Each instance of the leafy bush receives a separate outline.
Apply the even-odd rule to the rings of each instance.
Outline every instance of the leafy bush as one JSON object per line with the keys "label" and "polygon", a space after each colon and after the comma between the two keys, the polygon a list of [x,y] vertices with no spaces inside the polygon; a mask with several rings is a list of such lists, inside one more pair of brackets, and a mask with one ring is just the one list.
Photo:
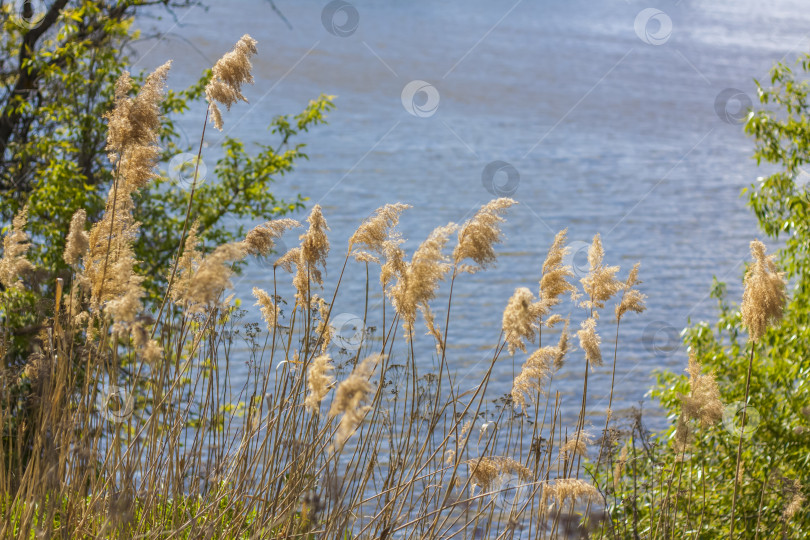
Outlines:
{"label": "leafy bush", "polygon": [[[678,423],[690,385],[686,375],[662,372],[652,393],[668,413],[673,425],[663,433],[650,436],[636,420],[628,430],[633,456],[630,460],[620,443],[613,447],[613,458],[627,474],[619,477],[611,494],[615,501],[612,513],[615,529],[646,535],[680,537],[687,532],[701,538],[727,537],[732,530],[743,537],[804,537],[810,534],[810,514],[804,505],[810,480],[810,347],[810,196],[809,176],[803,168],[810,162],[810,123],[807,74],[810,70],[810,54],[797,61],[806,76],[797,79],[789,67],[780,63],[772,71],[770,89],[757,84],[762,106],[779,105],[776,113],[766,109],[750,112],[744,129],[756,139],[755,159],[776,165],[782,169],[744,190],[764,232],[775,239],[785,239],[785,247],[778,252],[778,259],[793,287],[781,321],[767,330],[758,342],[752,342],[744,327],[740,306],[728,302],[724,284],[715,282],[711,295],[718,300],[718,322],[700,323],[686,330],[685,343],[703,368],[714,373],[724,405],[722,422],[706,427],[695,426],[687,450],[677,451]],[[737,464],[738,443],[743,443],[739,471]],[[604,471],[605,486],[611,486],[610,471]],[[752,366],[747,390],[749,361]]]}

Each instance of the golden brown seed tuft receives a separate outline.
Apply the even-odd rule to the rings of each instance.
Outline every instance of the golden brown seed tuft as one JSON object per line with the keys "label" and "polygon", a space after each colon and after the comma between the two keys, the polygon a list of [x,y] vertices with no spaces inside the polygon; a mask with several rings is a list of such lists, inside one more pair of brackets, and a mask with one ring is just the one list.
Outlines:
{"label": "golden brown seed tuft", "polygon": [[556,500],[560,507],[565,505],[566,501],[574,502],[580,499],[600,499],[601,497],[598,491],[594,486],[583,480],[576,478],[565,478],[555,480],[544,487],[541,504],[545,505],[552,499]]}
{"label": "golden brown seed tuft", "polygon": [[253,78],[251,72],[252,66],[249,58],[257,53],[256,41],[246,34],[236,43],[233,50],[227,53],[217,61],[213,69],[212,77],[205,90],[206,96],[211,106],[210,113],[212,121],[217,129],[222,130],[222,119],[221,114],[215,103],[224,104],[228,110],[237,100],[248,101],[241,92],[241,88],[244,83],[253,83]]}
{"label": "golden brown seed tuft", "polygon": [[603,365],[600,347],[601,340],[599,336],[595,331],[597,320],[592,317],[581,323],[581,329],[577,333],[579,338],[580,346],[585,352],[586,358],[592,368]]}
{"label": "golden brown seed tuft", "polygon": [[330,356],[327,354],[322,354],[313,360],[308,370],[308,383],[309,393],[305,400],[305,407],[313,414],[319,414],[320,404],[332,386],[335,380],[331,373],[334,369]]}
{"label": "golden brown seed tuft", "polygon": [[[604,307],[605,302],[620,290],[623,284],[614,277],[619,270],[618,266],[603,266],[604,251],[599,233],[594,238],[588,251],[589,273],[581,281],[587,297],[580,305],[592,310]],[[595,311],[594,316],[599,317]]]}
{"label": "golden brown seed tuft", "polygon": [[481,487],[484,492],[488,491],[494,487],[498,478],[503,475],[510,474],[518,476],[523,481],[531,479],[532,475],[531,471],[520,463],[509,457],[496,456],[494,457],[483,457],[466,461],[464,462],[469,468],[471,479],[471,483]]}
{"label": "golden brown seed tuft", "polygon": [[[462,225],[458,233],[458,243],[453,252],[453,262],[461,272],[474,273],[488,266],[495,261],[496,257],[493,246],[502,240],[502,234],[499,225],[505,221],[501,214],[517,202],[508,198],[500,198],[491,201],[485,205],[469,220]],[[471,259],[475,264],[470,266],[461,263],[467,259]]]}
{"label": "golden brown seed tuft", "polygon": [[0,260],[0,283],[9,289],[22,285],[21,276],[26,272],[33,270],[33,266],[25,257],[30,245],[27,233],[23,232],[27,222],[28,208],[26,204],[16,215],[13,219],[11,228],[3,239],[3,256]]}
{"label": "golden brown seed tuft", "polygon": [[[567,292],[575,295],[576,289],[567,279],[574,276],[571,267],[562,264],[569,250],[565,245],[567,234],[567,228],[556,234],[554,241],[549,249],[548,253],[542,267],[542,276],[540,282],[540,299],[544,306],[548,310],[560,303],[559,297]],[[550,318],[545,324],[551,327],[558,320]]]}
{"label": "golden brown seed tuft", "polygon": [[783,314],[783,309],[786,299],[784,273],[780,273],[773,260],[773,255],[767,257],[764,244],[756,240],[750,243],[751,253],[755,260],[754,264],[749,267],[744,278],[744,291],[741,309],[742,323],[749,331],[749,339],[753,342],[759,341],[769,325],[781,319]]}
{"label": "golden brown seed tuft", "polygon": [[382,355],[371,355],[357,365],[349,377],[338,385],[329,413],[330,418],[342,414],[337,433],[334,448],[339,452],[347,440],[355,431],[371,409],[370,405],[364,404],[373,393],[374,388],[369,380],[378,362],[382,359]]}
{"label": "golden brown seed tuft", "polygon": [[262,289],[253,287],[252,292],[257,301],[257,303],[253,305],[261,306],[261,312],[266,324],[268,331],[272,334],[278,322],[280,310],[268,293]]}
{"label": "golden brown seed tuft", "polygon": [[556,358],[560,355],[560,350],[556,347],[544,347],[533,352],[524,364],[518,376],[514,379],[511,394],[514,402],[525,412],[530,402],[537,406],[536,401],[540,393],[545,391],[545,383],[550,374]]}
{"label": "golden brown seed tuft", "polygon": [[224,244],[218,247],[210,254],[204,258],[190,280],[188,287],[182,298],[198,310],[211,305],[216,301],[222,291],[231,285],[230,278],[233,273],[230,263],[242,259],[245,255],[245,248],[242,242]]}
{"label": "golden brown seed tuft", "polygon": [[246,249],[249,254],[267,256],[275,245],[276,240],[288,229],[301,227],[300,223],[294,219],[284,218],[282,219],[272,220],[257,226],[248,232],[245,238],[245,243]]}
{"label": "golden brown seed tuft", "polygon": [[579,431],[561,446],[560,451],[561,456],[565,459],[570,459],[577,455],[582,456],[586,456],[588,447],[593,441],[592,437],[587,432]]}
{"label": "golden brown seed tuft", "polygon": [[531,343],[535,340],[540,321],[545,312],[544,306],[540,302],[536,302],[534,296],[528,288],[523,287],[515,290],[503,313],[502,320],[502,328],[510,354],[514,354],[517,349],[526,352],[525,340]]}
{"label": "golden brown seed tuft", "polygon": [[448,240],[449,235],[456,230],[456,225],[451,223],[445,226],[434,229],[429,236],[415,251],[410,262],[402,266],[398,264],[396,272],[398,280],[394,285],[389,288],[388,293],[397,312],[402,317],[408,338],[412,338],[412,333],[418,307],[426,304],[435,297],[439,282],[445,278],[451,267],[442,251]]}
{"label": "golden brown seed tuft", "polygon": [[[310,293],[310,285],[312,281],[319,285],[323,285],[323,273],[326,269],[326,262],[330,247],[326,232],[329,228],[322,212],[320,205],[315,204],[307,219],[309,229],[298,238],[302,241],[295,255],[290,255],[293,251],[281,258],[287,260],[287,255],[291,257],[297,256],[296,265],[297,271],[293,283],[297,291],[296,296],[297,301],[301,306],[306,306],[308,297]],[[284,266],[281,259],[276,263]]]}
{"label": "golden brown seed tuft", "polygon": [[85,255],[89,247],[89,238],[84,229],[86,220],[86,213],[84,209],[79,209],[74,214],[71,221],[65,249],[63,256],[66,263],[71,266],[78,264],[80,258]]}
{"label": "golden brown seed tuft", "polygon": [[686,418],[699,420],[702,426],[706,427],[715,424],[722,418],[724,406],[720,399],[720,393],[713,373],[701,374],[701,366],[697,361],[694,350],[690,354],[687,371],[689,375],[690,391],[689,395],[678,394],[681,404],[681,409]]}
{"label": "golden brown seed tuft", "polygon": [[791,521],[796,514],[801,510],[802,506],[806,499],[802,492],[803,485],[796,479],[790,480],[786,483],[786,494],[790,496],[788,503],[783,511],[782,518],[785,522]]}
{"label": "golden brown seed tuft", "polygon": [[621,320],[622,316],[629,311],[640,313],[646,309],[644,302],[646,296],[632,287],[642,282],[638,278],[638,274],[640,263],[636,263],[633,267],[627,279],[621,286],[622,296],[620,301],[615,308],[615,312],[617,320]]}
{"label": "golden brown seed tuft", "polygon": [[351,237],[349,241],[349,251],[351,252],[356,245],[364,245],[369,252],[357,250],[352,253],[358,261],[379,262],[377,255],[383,255],[385,251],[385,242],[392,238],[392,232],[398,223],[400,214],[411,206],[406,204],[399,203],[395,204],[388,204],[376,210],[373,216],[364,221]]}

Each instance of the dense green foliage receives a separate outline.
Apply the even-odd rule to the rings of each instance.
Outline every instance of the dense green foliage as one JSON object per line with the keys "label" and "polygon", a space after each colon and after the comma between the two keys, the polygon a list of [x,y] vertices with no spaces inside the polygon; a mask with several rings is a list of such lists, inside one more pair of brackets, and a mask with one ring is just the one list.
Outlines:
{"label": "dense green foliage", "polygon": [[[189,0],[170,2],[143,0],[59,0],[27,22],[14,10],[21,2],[1,2],[0,85],[0,221],[7,223],[24,204],[29,204],[29,232],[35,240],[29,259],[45,272],[34,280],[47,285],[67,270],[62,258],[67,227],[75,210],[85,208],[90,221],[98,220],[114,175],[105,151],[107,132],[105,114],[112,108],[115,81],[129,63],[127,52],[129,43],[140,35],[132,29],[135,17],[154,4],[170,9],[183,9],[196,2]],[[325,115],[332,107],[332,96],[320,96],[297,115],[282,115],[271,121],[270,132],[275,141],[252,150],[233,137],[224,137],[221,160],[208,164],[208,176],[196,192],[192,218],[201,220],[200,236],[210,246],[233,240],[244,232],[234,225],[240,217],[259,222],[302,208],[304,197],[289,201],[277,200],[269,190],[275,181],[293,169],[297,161],[306,158],[299,134],[325,121]],[[136,218],[141,224],[136,256],[146,269],[147,288],[153,296],[167,277],[153,270],[164,267],[176,252],[188,202],[189,187],[173,181],[168,168],[171,158],[181,153],[198,153],[194,140],[186,147],[178,146],[177,122],[194,101],[203,99],[203,88],[210,77],[210,70],[193,87],[170,91],[162,104],[165,121],[159,138],[163,151],[163,174],[138,198]],[[132,74],[137,84],[143,82],[143,74]],[[33,1],[34,10],[43,4]]]}
{"label": "dense green foliage", "polygon": [[803,167],[810,162],[810,123],[807,75],[810,71],[810,55],[800,58],[801,75],[797,77],[788,66],[780,63],[773,68],[770,88],[758,85],[761,109],[750,113],[744,129],[756,140],[755,160],[775,165],[780,169],[745,191],[762,229],[772,240],[785,242],[777,257],[790,282],[790,299],[781,322],[769,330],[761,341],[753,346],[742,326],[739,305],[727,299],[725,284],[714,282],[712,294],[718,301],[718,320],[712,324],[703,322],[686,329],[685,342],[706,371],[714,372],[726,408],[722,422],[709,427],[692,424],[693,438],[689,452],[678,454],[670,441],[674,438],[681,409],[681,395],[690,393],[687,375],[662,372],[653,391],[673,423],[666,432],[650,437],[637,423],[631,427],[633,455],[628,462],[621,483],[612,490],[614,521],[625,534],[655,534],[678,537],[688,531],[706,539],[728,536],[738,444],[749,357],[754,356],[746,426],[744,430],[742,465],[734,533],[753,538],[804,537],[810,533],[810,515],[804,504],[790,518],[785,512],[791,502],[801,501],[810,485],[810,262],[809,176]]}

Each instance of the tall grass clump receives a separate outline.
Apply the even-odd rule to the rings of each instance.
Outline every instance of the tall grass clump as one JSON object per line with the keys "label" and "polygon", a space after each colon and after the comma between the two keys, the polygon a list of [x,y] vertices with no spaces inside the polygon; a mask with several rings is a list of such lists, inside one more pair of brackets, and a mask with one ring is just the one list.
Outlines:
{"label": "tall grass clump", "polygon": [[[13,338],[3,326],[0,409],[0,537],[5,538],[562,538],[576,535],[673,536],[678,512],[714,511],[702,504],[680,465],[660,471],[658,488],[667,489],[644,518],[622,516],[627,477],[639,478],[647,439],[628,438],[618,453],[619,428],[612,412],[613,380],[602,436],[589,430],[589,374],[611,360],[602,350],[602,332],[616,334],[611,367],[615,376],[621,323],[627,314],[645,311],[637,264],[620,280],[618,266],[608,266],[599,234],[588,251],[589,273],[577,284],[566,264],[566,230],[558,233],[539,267],[539,284],[518,288],[504,303],[501,326],[475,385],[460,385],[450,341],[454,282],[495,264],[506,212],[517,202],[503,197],[483,205],[466,223],[438,225],[412,253],[406,253],[397,223],[409,206],[389,203],[361,222],[343,249],[332,244],[323,210],[316,204],[304,223],[284,218],[259,224],[238,241],[216,246],[202,246],[195,217],[195,173],[181,230],[176,231],[177,254],[165,272],[168,284],[154,310],[149,308],[133,247],[140,228],[132,213],[139,193],[155,177],[160,106],[170,66],[168,62],[151,74],[135,97],[126,72],[117,83],[115,108],[109,113],[108,151],[115,178],[101,219],[89,225],[82,209],[70,221],[64,259],[73,272],[54,286],[48,322],[28,337],[33,351],[23,362],[9,361]],[[243,100],[242,85],[252,81],[250,60],[258,43],[246,35],[216,65],[206,92],[209,102],[197,152],[200,162],[208,121],[222,128],[223,111]],[[692,438],[690,421],[714,426],[721,405],[715,379],[690,360],[690,392],[684,396],[674,452],[682,464]],[[24,295],[34,269],[25,256],[31,244],[23,208],[4,237],[0,274],[4,318],[10,316],[15,295]],[[745,325],[755,333],[773,322],[784,296],[779,273],[757,244],[757,265],[747,282]],[[366,275],[363,330],[350,348],[338,344],[334,319],[346,271]],[[274,256],[264,286],[252,289],[264,327],[248,321],[229,289],[236,265],[248,256]],[[574,425],[565,425],[561,392],[555,389],[555,375],[570,361],[582,372],[582,391]],[[494,419],[481,423],[493,398],[486,389],[515,362],[521,366]],[[418,340],[427,340],[438,360],[438,373],[420,373],[417,368]],[[334,290],[324,290],[327,259],[337,249],[344,260]],[[793,483],[788,515],[801,508],[801,485]],[[582,311],[563,316],[558,307],[566,296]],[[280,238],[298,233],[298,244],[282,253]],[[235,380],[232,361],[245,361],[245,375]],[[368,304],[373,289],[385,300],[375,309]],[[737,470],[745,469],[745,453],[737,452]],[[643,499],[646,486],[634,486],[634,498]],[[732,525],[737,495],[731,498]]]}

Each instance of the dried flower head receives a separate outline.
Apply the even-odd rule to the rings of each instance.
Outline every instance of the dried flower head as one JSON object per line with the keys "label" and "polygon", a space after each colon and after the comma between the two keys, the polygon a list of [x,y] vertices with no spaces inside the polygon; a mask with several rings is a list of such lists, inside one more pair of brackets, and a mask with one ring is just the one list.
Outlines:
{"label": "dried flower head", "polygon": [[266,222],[257,226],[248,232],[245,238],[245,245],[247,253],[254,255],[258,255],[265,256],[269,254],[275,245],[276,240],[281,237],[285,231],[292,228],[301,227],[301,223],[293,219],[285,218]]}
{"label": "dried flower head", "polygon": [[536,302],[534,296],[528,288],[523,287],[515,290],[504,311],[502,319],[502,328],[510,354],[514,354],[516,349],[526,352],[525,340],[533,342],[536,336],[536,331],[539,327],[540,319],[545,313],[544,307],[540,302]]}
{"label": "dried flower head", "polygon": [[[542,276],[540,282],[540,300],[548,311],[560,302],[559,297],[569,291],[573,296],[576,292],[576,288],[566,279],[574,276],[572,269],[563,262],[569,250],[565,245],[567,234],[567,228],[556,234],[542,267]],[[552,326],[553,322],[547,321],[547,325]]]}
{"label": "dried flower head", "polygon": [[382,265],[380,275],[380,282],[383,287],[387,289],[390,283],[397,277],[401,279],[407,273],[407,263],[405,260],[405,252],[400,246],[402,239],[398,236],[387,239],[383,244],[383,253],[385,257],[385,261]]}
{"label": "dried flower head", "polygon": [[497,487],[498,481],[503,475],[514,475],[525,481],[532,479],[532,473],[529,469],[513,459],[508,457],[498,456],[492,457],[481,457],[476,459],[468,460],[464,462],[468,467],[470,472],[471,483],[481,487],[484,492],[490,491],[493,487]]}
{"label": "dried flower head", "polygon": [[[453,252],[453,261],[460,272],[474,273],[486,267],[495,261],[496,257],[493,246],[502,240],[502,234],[499,225],[506,220],[500,215],[517,202],[508,198],[500,198],[491,201],[485,205],[469,220],[462,225],[458,234],[458,243]],[[464,265],[460,264],[467,259],[471,259],[475,265]]]}
{"label": "dried flower head", "polygon": [[143,308],[143,306],[140,300],[144,292],[141,286],[143,278],[135,274],[131,274],[129,279],[126,284],[123,294],[120,294],[108,301],[105,307],[105,311],[111,315],[116,326],[113,331],[118,330],[118,327],[126,327],[132,323]]}
{"label": "dried flower head", "polygon": [[339,451],[357,428],[371,409],[370,405],[365,404],[368,399],[372,395],[374,388],[369,380],[378,362],[382,359],[382,355],[371,355],[358,364],[346,380],[342,381],[338,386],[328,416],[333,417],[342,414],[337,434],[334,448]]}
{"label": "dried flower head", "polygon": [[86,221],[86,211],[83,209],[79,209],[73,215],[70,223],[69,232],[63,257],[66,263],[71,266],[78,264],[80,258],[85,255],[89,247],[89,238],[84,229]]}
{"label": "dried flower head", "polygon": [[577,455],[586,457],[588,446],[592,444],[593,440],[592,436],[583,431],[579,431],[564,443],[560,449],[561,458],[570,459]]}
{"label": "dried flower head", "polygon": [[622,449],[613,469],[613,479],[612,477],[614,491],[618,493],[620,489],[621,478],[623,474],[628,457],[629,440],[623,445]]}
{"label": "dried flower head", "polygon": [[698,362],[693,350],[690,354],[687,371],[689,375],[690,391],[689,395],[678,394],[681,402],[681,410],[687,419],[695,419],[700,421],[701,425],[705,427],[715,424],[722,418],[724,407],[720,399],[720,393],[713,373],[701,374],[702,367]]}
{"label": "dried flower head", "polygon": [[254,305],[261,306],[261,312],[267,326],[268,332],[273,333],[278,322],[280,311],[278,306],[274,302],[270,295],[265,291],[259,288],[253,287],[252,292],[257,301]]}
{"label": "dried flower head", "polygon": [[[178,262],[174,281],[169,294],[174,301],[178,301],[182,298],[185,298],[191,285],[193,277],[203,258],[202,253],[198,250],[199,241],[198,234],[199,226],[199,222],[195,221],[189,229],[184,244],[184,248]],[[170,280],[171,275],[166,276]]]}
{"label": "dried flower head", "polygon": [[556,347],[543,347],[531,354],[522,367],[521,371],[514,380],[511,395],[515,404],[525,412],[530,402],[536,406],[538,397],[545,389],[545,383],[551,373],[555,360],[560,354],[560,350]]}
{"label": "dried flower head", "polygon": [[222,118],[216,102],[225,105],[228,111],[233,104],[239,100],[248,101],[241,92],[241,88],[244,83],[253,83],[250,58],[257,53],[256,41],[246,34],[236,43],[233,50],[227,53],[217,61],[213,69],[212,77],[205,90],[210,106],[211,117],[217,130],[222,130]]}
{"label": "dried flower head", "polygon": [[676,429],[673,440],[673,444],[676,454],[685,454],[691,447],[694,437],[685,414],[681,412],[676,425]]}
{"label": "dried flower head", "polygon": [[142,355],[144,359],[148,364],[155,365],[158,361],[162,359],[163,355],[163,350],[156,340],[150,339],[140,350]]}
{"label": "dried flower head", "polygon": [[172,62],[166,62],[149,75],[135,98],[128,97],[132,87],[132,81],[128,72],[124,72],[117,81],[115,92],[115,105],[112,111],[105,116],[108,120],[107,150],[113,163],[117,163],[128,148],[134,147],[153,146],[156,142],[161,122],[160,117],[160,109],[167,76]]}
{"label": "dried flower head", "polygon": [[[599,234],[596,234],[588,251],[589,273],[581,280],[587,299],[580,304],[592,311],[596,308],[603,308],[606,301],[619,291],[623,284],[614,277],[619,270],[618,266],[603,266],[604,251]],[[595,311],[594,316],[599,317]]]}
{"label": "dried flower head", "polygon": [[308,370],[308,383],[309,393],[305,400],[305,407],[313,414],[318,414],[320,408],[320,404],[332,386],[335,380],[331,373],[334,369],[331,359],[328,354],[322,354],[313,360]]}
{"label": "dried flower head", "polygon": [[554,360],[554,369],[556,371],[562,368],[564,364],[564,357],[570,351],[570,347],[569,320],[565,319],[565,324],[557,344],[557,354]]}
{"label": "dried flower head", "polygon": [[230,278],[233,272],[230,264],[245,257],[245,248],[242,242],[224,244],[216,248],[213,252],[203,259],[190,281],[189,285],[182,298],[197,309],[202,309],[206,306],[212,305],[217,299],[223,290],[231,285]]}
{"label": "dried flower head", "polygon": [[600,347],[601,340],[599,336],[595,331],[597,320],[593,317],[591,317],[581,323],[581,329],[577,333],[579,338],[580,346],[585,352],[586,358],[592,368],[601,366],[603,364]]}
{"label": "dried flower head", "polygon": [[19,287],[22,274],[33,269],[33,265],[24,257],[30,246],[28,235],[24,231],[27,221],[28,209],[27,204],[17,213],[12,221],[12,226],[3,239],[3,256],[0,260],[0,283],[7,288]]}
{"label": "dried flower head", "polygon": [[329,228],[322,214],[320,205],[315,204],[307,220],[309,226],[308,230],[299,237],[301,244],[298,252],[297,271],[293,283],[297,291],[296,298],[299,303],[305,306],[309,295],[311,282],[323,285],[323,273],[326,269],[326,262],[330,246],[326,232]]}
{"label": "dried flower head", "polygon": [[622,293],[621,299],[615,310],[617,320],[621,320],[622,316],[629,311],[640,313],[646,309],[644,302],[647,296],[632,287],[642,282],[638,278],[638,274],[640,263],[636,263],[633,267],[627,279],[621,287]]}
{"label": "dried flower head", "polygon": [[385,242],[392,238],[393,230],[399,222],[400,214],[411,206],[406,204],[398,203],[396,204],[388,204],[376,210],[374,215],[364,221],[351,237],[349,241],[349,251],[351,252],[356,245],[364,245],[368,251],[354,251],[353,255],[358,261],[379,262],[378,256],[385,254]]}
{"label": "dried flower head", "polygon": [[410,262],[398,274],[398,281],[388,289],[388,293],[397,312],[402,317],[409,340],[411,338],[417,310],[420,305],[425,305],[436,296],[439,282],[445,278],[447,273],[450,269],[450,265],[442,251],[448,240],[449,235],[456,230],[456,225],[451,223],[445,226],[434,229],[429,236],[415,251]]}
{"label": "dried flower head", "polygon": [[797,479],[792,479],[787,482],[785,486],[786,495],[790,497],[782,515],[782,519],[786,522],[791,521],[801,508],[806,499],[802,492],[803,486]]}
{"label": "dried flower head", "polygon": [[765,245],[756,240],[750,243],[751,253],[755,260],[754,264],[749,267],[744,278],[744,291],[741,312],[743,325],[748,329],[750,341],[757,342],[762,336],[769,325],[781,319],[783,314],[783,309],[786,299],[784,273],[780,273],[773,260],[773,255],[767,256],[765,252]]}
{"label": "dried flower head", "polygon": [[561,479],[557,479],[545,486],[541,497],[542,505],[547,505],[549,500],[556,500],[559,506],[564,506],[567,501],[574,502],[581,499],[601,499],[599,492],[594,486],[583,480],[576,478],[565,478]]}

